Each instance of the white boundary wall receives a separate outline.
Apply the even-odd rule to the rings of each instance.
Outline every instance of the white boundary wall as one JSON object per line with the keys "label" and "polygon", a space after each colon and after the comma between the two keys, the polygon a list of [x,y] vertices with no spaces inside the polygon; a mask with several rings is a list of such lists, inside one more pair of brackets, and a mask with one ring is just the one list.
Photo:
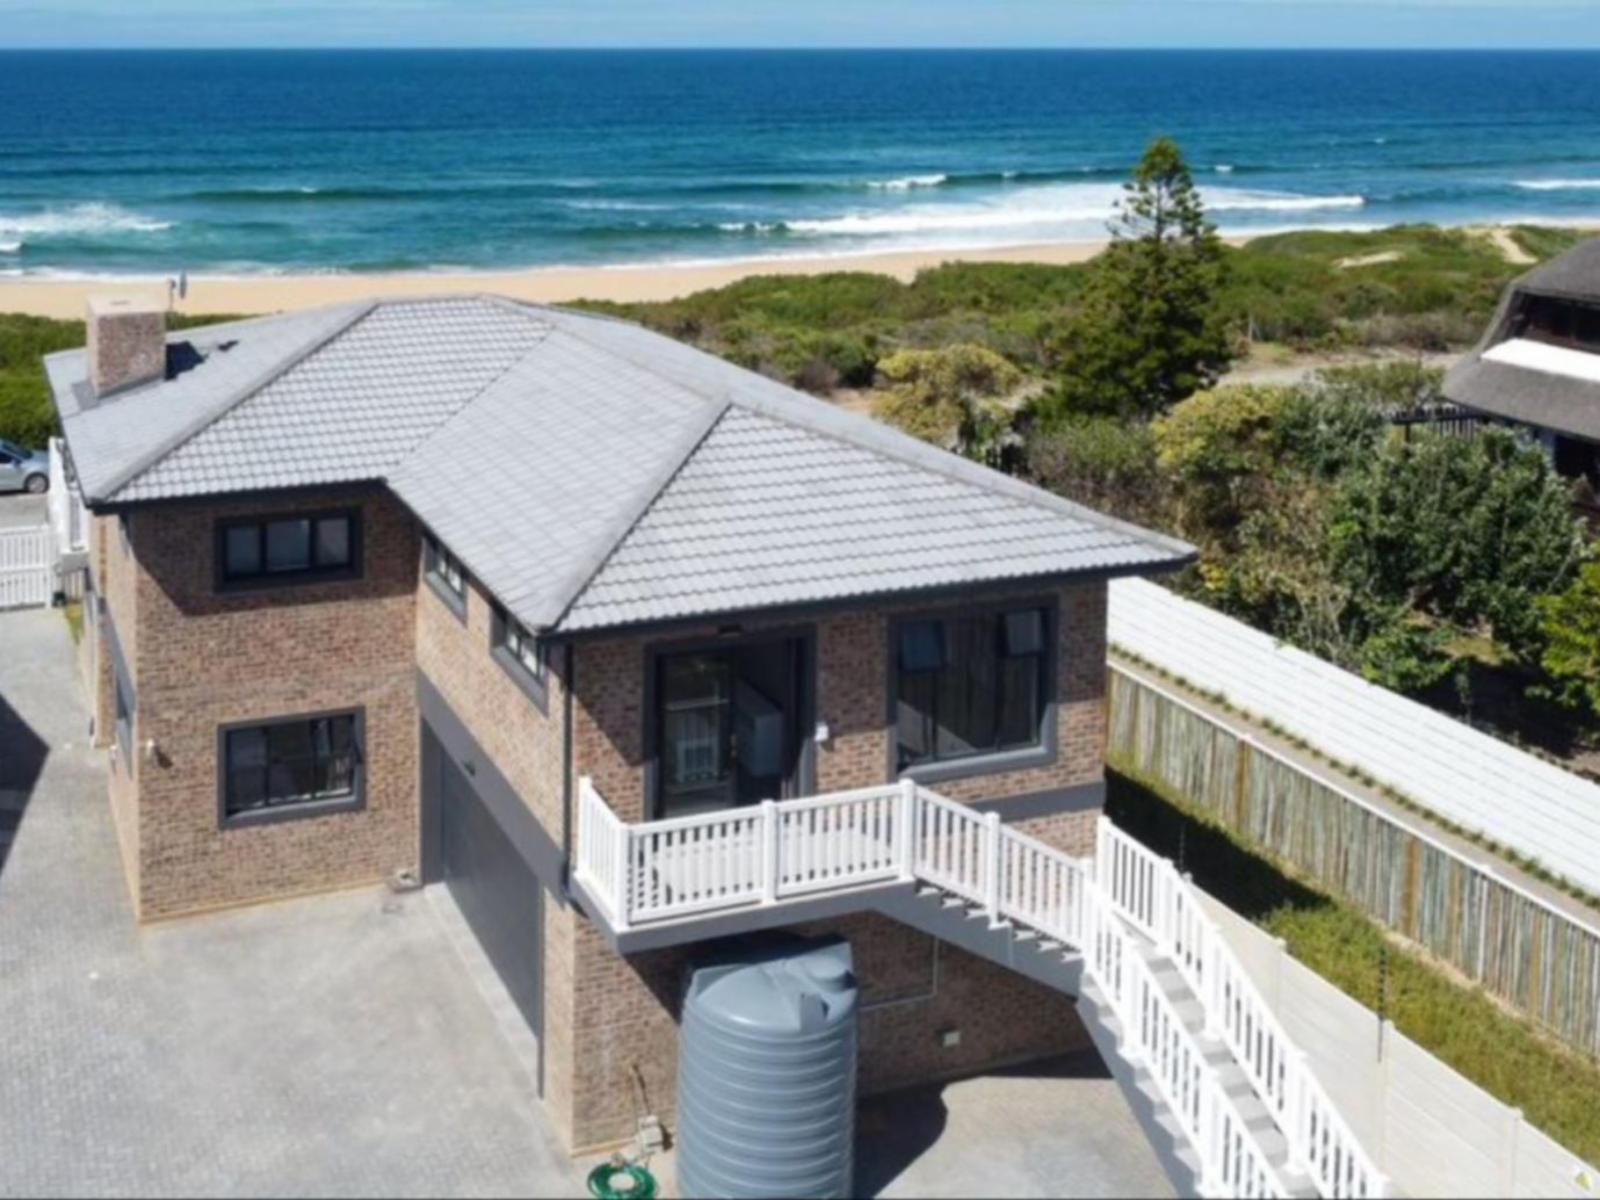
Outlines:
{"label": "white boundary wall", "polygon": [[1202,690],[1223,695],[1234,706],[1306,740],[1326,756],[1363,771],[1440,816],[1524,854],[1590,892],[1600,894],[1600,787],[1413,701],[1404,698],[1147,581],[1126,578],[1110,584],[1108,635],[1112,644]]}
{"label": "white boundary wall", "polygon": [[1413,1197],[1485,1196],[1582,1198],[1600,1195],[1600,1173],[1526,1122],[1518,1111],[1504,1105],[1287,954],[1280,942],[1207,895],[1207,909],[1295,1045],[1308,1055],[1313,1072],[1361,1142],[1399,1193]]}

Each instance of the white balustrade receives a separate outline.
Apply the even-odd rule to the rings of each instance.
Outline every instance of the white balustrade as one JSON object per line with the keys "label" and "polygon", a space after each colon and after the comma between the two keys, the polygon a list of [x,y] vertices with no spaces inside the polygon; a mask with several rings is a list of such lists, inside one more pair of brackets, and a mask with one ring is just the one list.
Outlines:
{"label": "white balustrade", "polygon": [[1107,898],[1117,914],[1149,937],[1160,953],[1172,960],[1201,1003],[1208,1029],[1223,1041],[1284,1133],[1294,1168],[1305,1171],[1323,1196],[1376,1197],[1386,1194],[1387,1181],[1367,1155],[1213,921],[1204,912],[1198,894],[1172,862],[1155,854],[1101,817],[1097,830],[1096,891]]}
{"label": "white balustrade", "polygon": [[[1206,1052],[1206,1038],[1221,1039],[1288,1140],[1291,1168],[1305,1172],[1323,1196],[1380,1197],[1388,1186],[1338,1113],[1200,903],[1199,895],[1171,864],[1100,819],[1094,859],[1076,859],[965,804],[958,804],[909,782],[629,826],[614,814],[587,778],[578,789],[577,876],[618,930],[685,916],[778,904],[823,893],[922,880],[977,907],[995,926],[1006,921],[1078,950],[1122,1026],[1122,1052],[1146,1068],[1201,1159],[1206,1195],[1249,1197],[1283,1196],[1283,1184]],[[1190,1029],[1158,978],[1149,956],[1170,960],[1202,1003],[1204,1029]]]}

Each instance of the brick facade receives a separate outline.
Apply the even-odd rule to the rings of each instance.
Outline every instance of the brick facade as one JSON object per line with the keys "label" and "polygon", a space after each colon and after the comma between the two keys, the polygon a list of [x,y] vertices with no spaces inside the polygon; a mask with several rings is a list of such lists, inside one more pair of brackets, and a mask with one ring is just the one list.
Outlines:
{"label": "brick facade", "polygon": [[[976,1071],[1083,1047],[1088,1040],[1069,997],[950,947],[939,946],[936,970],[934,939],[875,914],[800,927],[805,935],[841,934],[851,940],[864,996],[860,1086],[871,1091]],[[619,958],[591,928],[575,926],[572,1108],[568,1136],[574,1147],[602,1146],[629,1136],[634,1118],[633,1077],[642,1078],[650,1109],[670,1124],[675,1096],[678,1002],[685,970],[697,953],[691,946]],[[891,623],[914,607],[829,615],[815,621],[817,717],[830,725],[831,739],[816,755],[816,788],[821,793],[886,783],[891,777],[887,698]],[[1056,681],[1058,755],[1050,765],[935,785],[945,795],[971,802],[1013,797],[1102,781],[1105,731],[1105,585],[1097,582],[1060,591]],[[636,638],[580,643],[575,649],[574,765],[628,821],[646,820],[645,673],[650,641]],[[1092,852],[1095,811],[1023,821],[1018,826],[1077,856]],[[1038,594],[999,592],[965,601],[969,606]],[[960,1029],[960,1046],[944,1049],[938,1034]],[[674,632],[673,641],[716,633],[705,629]],[[793,626],[749,626],[750,633]]]}
{"label": "brick facade", "polygon": [[[137,699],[134,762],[113,766],[113,795],[117,796],[119,772],[130,766],[136,799],[117,806],[136,808],[137,909],[144,919],[371,882],[419,862],[414,648],[417,542],[410,515],[382,492],[359,497],[315,495],[269,501],[196,504],[137,510],[127,525],[128,554],[115,527],[106,532],[106,607],[135,680]],[[365,805],[360,811],[222,829],[219,809],[218,728],[226,724],[345,709],[364,712]],[[213,548],[219,518],[286,514],[355,504],[362,511],[364,570],[355,580],[218,593]]]}
{"label": "brick facade", "polygon": [[[91,554],[104,611],[126,653],[137,690],[136,741],[156,748],[112,767],[111,795],[138,910],[147,919],[373,881],[421,861],[416,675],[426,676],[558,845],[564,844],[566,789],[586,774],[625,820],[645,820],[645,666],[653,639],[634,637],[581,641],[571,647],[572,699],[565,694],[566,650],[552,650],[543,712],[491,655],[492,601],[471,584],[464,623],[420,576],[416,522],[389,494],[378,490],[265,502],[200,503],[140,509],[123,535],[115,518],[96,519]],[[803,927],[799,933],[848,936],[864,990],[861,1083],[869,1091],[965,1073],[1080,1047],[1087,1041],[1069,998],[874,914]],[[544,1103],[574,1149],[618,1142],[634,1130],[636,1080],[643,1084],[647,1107],[671,1123],[675,1088],[678,998],[694,946],[620,957],[570,904],[544,906]],[[366,713],[366,805],[360,811],[232,829],[219,825],[217,730],[227,723],[357,707]],[[751,624],[750,632],[805,627],[815,646],[815,709],[832,734],[815,755],[815,788],[828,792],[887,782],[892,775],[887,697],[891,623],[914,607],[835,612],[805,623]],[[1059,591],[1055,760],[1047,765],[937,784],[937,791],[966,801],[1003,800],[1100,781],[1105,733],[1105,586],[1096,582]],[[364,569],[361,579],[219,594],[213,581],[216,521],[353,505],[364,513]],[[1092,850],[1094,812],[1025,821],[1023,827],[1076,855]],[[110,655],[102,648],[95,672],[96,729],[101,745],[115,742]],[[1038,592],[995,591],[966,604],[1036,597]],[[563,773],[570,708],[572,771]],[[959,1029],[959,1046],[945,1048],[939,1034]]]}

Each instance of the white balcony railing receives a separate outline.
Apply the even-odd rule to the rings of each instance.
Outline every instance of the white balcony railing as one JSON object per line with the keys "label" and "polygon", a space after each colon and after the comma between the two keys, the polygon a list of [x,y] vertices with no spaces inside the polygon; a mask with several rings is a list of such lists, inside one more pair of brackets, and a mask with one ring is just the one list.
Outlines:
{"label": "white balcony railing", "polygon": [[[1118,1019],[1124,1057],[1144,1065],[1199,1156],[1205,1195],[1247,1197],[1287,1194],[1255,1130],[1227,1091],[1207,1040],[1220,1041],[1243,1071],[1289,1145],[1289,1169],[1306,1173],[1323,1197],[1382,1197],[1388,1187],[1206,913],[1198,894],[1174,866],[1100,819],[1094,858],[1079,859],[911,782],[631,826],[619,819],[586,777],[578,795],[577,878],[618,932],[674,919],[792,902],[803,897],[920,880],[971,904],[996,927],[1009,924],[1076,949]],[[1204,1028],[1190,1028],[1152,965],[1151,954],[1169,960],[1202,1004]]]}

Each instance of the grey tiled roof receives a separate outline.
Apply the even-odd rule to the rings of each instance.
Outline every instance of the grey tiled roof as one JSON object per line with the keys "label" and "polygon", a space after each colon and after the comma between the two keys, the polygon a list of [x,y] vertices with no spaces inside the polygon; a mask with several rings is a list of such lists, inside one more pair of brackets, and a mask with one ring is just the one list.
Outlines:
{"label": "grey tiled roof", "polygon": [[118,491],[117,500],[165,499],[230,490],[258,490],[383,478],[425,438],[530,352],[549,330],[530,310],[469,300],[385,304],[360,317],[333,340],[218,417]]}
{"label": "grey tiled roof", "polygon": [[633,325],[583,314],[469,297],[349,306],[180,334],[198,350],[198,364],[168,381],[96,403],[84,400],[82,352],[52,357],[49,366],[75,467],[92,502],[112,503],[382,480],[521,623],[557,633],[966,584],[1161,569],[1187,559],[1190,547],[1102,516]]}
{"label": "grey tiled roof", "polygon": [[81,489],[93,501],[110,501],[129,477],[156,461],[190,433],[203,428],[284,368],[331,338],[363,314],[365,305],[342,305],[282,316],[216,325],[168,336],[170,349],[191,348],[198,362],[174,377],[96,402],[88,386],[85,350],[71,350],[46,357],[45,362]]}
{"label": "grey tiled roof", "polygon": [[1155,568],[1171,560],[1172,552],[1132,532],[1027,502],[742,408],[731,407],[575,601],[560,626],[569,631],[972,583],[987,583],[1079,571]]}

